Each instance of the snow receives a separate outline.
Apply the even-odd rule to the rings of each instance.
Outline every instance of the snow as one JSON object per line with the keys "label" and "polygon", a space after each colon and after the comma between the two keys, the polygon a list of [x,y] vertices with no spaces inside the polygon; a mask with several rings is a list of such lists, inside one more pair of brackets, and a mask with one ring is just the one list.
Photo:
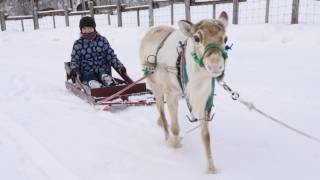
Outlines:
{"label": "snow", "polygon": [[[185,132],[197,125],[188,122],[185,116],[188,112],[184,101],[180,102],[179,115],[183,147],[179,149],[172,149],[165,144],[163,131],[156,124],[158,116],[155,107],[132,107],[117,113],[100,111],[89,105],[66,90],[64,85],[65,77],[63,62],[69,61],[72,45],[79,35],[79,29],[75,27],[22,32],[11,30],[0,33],[0,75],[1,79],[0,98],[0,179],[16,180],[21,179],[39,180],[48,179],[60,180],[145,179],[180,179],[191,180],[195,179],[252,180],[286,179],[295,180],[305,179],[312,180],[319,180],[320,145],[280,126],[254,112],[249,111],[239,103],[233,101],[221,87],[217,87],[214,103],[216,115],[210,126],[214,162],[220,173],[213,175],[205,174],[206,164],[205,155],[199,129],[189,133]],[[254,102],[257,107],[287,123],[320,138],[319,110],[320,106],[320,61],[320,25],[293,25],[263,24],[261,25],[230,25],[228,29],[229,42],[235,43],[227,61],[226,82],[233,88],[239,92],[242,98]],[[117,28],[104,25],[98,27],[98,31],[107,37],[121,61],[126,65],[129,74],[134,79],[140,78],[142,73],[138,58],[139,41],[148,28]]]}

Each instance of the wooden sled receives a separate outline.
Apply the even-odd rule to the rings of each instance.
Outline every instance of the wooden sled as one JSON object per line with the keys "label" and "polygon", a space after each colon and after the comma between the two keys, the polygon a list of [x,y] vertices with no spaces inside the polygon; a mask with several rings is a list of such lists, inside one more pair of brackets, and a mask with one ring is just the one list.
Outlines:
{"label": "wooden sled", "polygon": [[67,89],[80,98],[84,100],[90,104],[94,106],[99,105],[103,106],[103,110],[108,111],[112,109],[123,109],[129,106],[147,106],[151,105],[155,103],[155,98],[150,90],[146,88],[146,83],[140,83],[141,79],[135,82],[126,74],[119,74],[123,80],[114,78],[117,81],[118,85],[108,87],[104,87],[92,89],[88,86],[82,83],[79,78],[76,78],[74,82],[72,80],[70,76],[70,62],[65,62],[64,64],[66,72],[66,79],[65,84]]}

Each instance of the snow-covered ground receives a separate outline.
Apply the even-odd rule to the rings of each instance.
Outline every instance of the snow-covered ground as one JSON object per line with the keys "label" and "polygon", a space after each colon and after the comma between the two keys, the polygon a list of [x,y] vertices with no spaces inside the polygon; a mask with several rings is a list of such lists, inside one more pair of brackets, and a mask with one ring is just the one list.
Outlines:
{"label": "snow-covered ground", "polygon": [[[25,179],[36,180],[51,179],[55,180],[150,179],[177,179],[192,180],[196,179],[253,180],[287,179],[294,180],[320,180],[320,145],[290,131],[247,109],[231,99],[221,87],[217,87],[215,102],[216,117],[210,124],[214,161],[220,173],[213,175],[205,174],[206,162],[199,129],[187,134],[186,131],[195,126],[187,121],[185,117],[188,112],[183,100],[180,104],[179,115],[183,139],[183,148],[173,149],[165,145],[163,132],[156,124],[157,116],[155,107],[134,107],[115,113],[96,110],[66,90],[64,85],[65,77],[63,62],[69,61],[72,45],[79,35],[79,28],[74,27],[52,30],[45,29],[37,31],[24,32],[10,31],[0,32],[0,180],[16,180]],[[320,25],[244,25],[236,26],[230,25],[228,30],[229,42],[235,43],[227,61],[226,80],[232,88],[239,91],[242,98],[254,102],[256,106],[287,123],[320,138],[320,117],[319,113],[320,103],[320,44]],[[99,25],[98,31],[107,37],[121,61],[126,65],[129,75],[136,79],[141,77],[142,73],[138,58],[138,43],[148,28],[117,28]]]}

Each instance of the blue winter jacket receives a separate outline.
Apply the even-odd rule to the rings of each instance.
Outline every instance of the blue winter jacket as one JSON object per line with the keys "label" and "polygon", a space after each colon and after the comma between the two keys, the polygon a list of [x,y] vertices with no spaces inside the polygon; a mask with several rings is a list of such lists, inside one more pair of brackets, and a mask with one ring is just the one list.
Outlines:
{"label": "blue winter jacket", "polygon": [[71,62],[70,66],[71,70],[74,70],[80,74],[82,81],[88,81],[93,79],[97,80],[102,74],[107,74],[111,75],[111,66],[116,69],[122,68],[124,64],[122,64],[114,53],[114,51],[105,37],[98,34],[97,33],[97,37],[92,41],[82,38],[82,37],[75,41],[73,47],[71,58]]}

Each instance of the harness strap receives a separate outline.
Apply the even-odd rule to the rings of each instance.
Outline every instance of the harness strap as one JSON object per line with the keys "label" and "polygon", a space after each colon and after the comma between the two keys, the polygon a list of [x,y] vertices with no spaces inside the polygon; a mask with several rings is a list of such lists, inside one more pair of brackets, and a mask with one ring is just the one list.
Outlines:
{"label": "harness strap", "polygon": [[[183,44],[180,40],[179,43],[179,47],[181,50],[178,55],[177,64],[178,74],[177,79],[178,77],[178,81],[183,92],[186,92],[186,87],[189,80],[189,79],[186,68],[186,64],[185,51],[187,45],[187,41],[186,39],[184,43]],[[213,106],[213,99],[215,87],[215,78],[212,78],[211,81],[211,92],[207,100],[205,109],[205,113],[210,115],[211,109]],[[193,116],[191,103],[190,102],[188,97],[186,95],[185,97],[186,103],[188,108],[191,115],[191,118],[188,117],[189,121],[191,122],[195,122],[199,120]],[[209,121],[212,119],[210,118],[207,120]]]}
{"label": "harness strap", "polygon": [[[157,64],[157,60],[158,54],[160,50],[163,46],[168,37],[174,32],[172,31],[168,33],[160,43],[156,50],[156,51],[155,55],[150,55],[147,57],[147,61],[145,65],[149,67],[147,68],[149,68],[153,70],[156,68]],[[150,62],[149,59],[151,57],[155,58],[154,59],[154,62]]]}
{"label": "harness strap", "polygon": [[188,83],[188,76],[186,70],[186,65],[185,50],[187,45],[187,41],[186,39],[184,43],[183,44],[180,40],[179,43],[179,47],[181,50],[178,55],[178,58],[176,64],[178,72],[177,79],[178,77],[178,81],[183,92],[185,92],[185,88],[187,83]]}
{"label": "harness strap", "polygon": [[174,32],[172,31],[170,32],[169,32],[161,42],[158,47],[156,53],[156,58],[158,55],[159,51],[163,46],[168,37]]}

